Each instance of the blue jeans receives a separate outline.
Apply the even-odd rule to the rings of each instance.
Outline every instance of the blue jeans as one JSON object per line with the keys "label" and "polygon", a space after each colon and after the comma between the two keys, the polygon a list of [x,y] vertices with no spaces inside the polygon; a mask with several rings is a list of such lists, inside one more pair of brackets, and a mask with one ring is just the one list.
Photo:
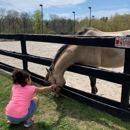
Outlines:
{"label": "blue jeans", "polygon": [[28,113],[25,117],[21,118],[16,118],[6,115],[9,121],[13,122],[14,123],[19,123],[25,121],[29,118],[36,108],[36,104],[33,99],[30,104],[30,108],[28,109]]}

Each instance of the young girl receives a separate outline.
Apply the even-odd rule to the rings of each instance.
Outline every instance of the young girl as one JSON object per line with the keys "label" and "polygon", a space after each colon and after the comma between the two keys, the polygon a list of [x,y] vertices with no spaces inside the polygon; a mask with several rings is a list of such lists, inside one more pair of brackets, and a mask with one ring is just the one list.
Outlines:
{"label": "young girl", "polygon": [[37,97],[33,97],[34,93],[40,93],[45,91],[52,90],[55,88],[56,88],[56,84],[50,86],[42,87],[38,87],[31,85],[31,79],[29,73],[25,71],[19,69],[15,69],[12,73],[12,79],[14,84],[12,88],[12,90],[10,96],[10,101],[6,107],[5,109],[5,113],[8,119],[8,121],[7,123],[13,124],[17,124],[21,122],[25,121],[24,126],[27,127],[31,126],[33,124],[33,120],[32,118],[34,113],[38,107],[39,101]]}

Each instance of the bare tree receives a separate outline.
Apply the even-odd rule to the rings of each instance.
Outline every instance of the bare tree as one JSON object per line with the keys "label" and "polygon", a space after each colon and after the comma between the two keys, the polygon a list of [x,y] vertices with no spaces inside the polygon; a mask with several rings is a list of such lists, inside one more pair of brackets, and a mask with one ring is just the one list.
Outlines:
{"label": "bare tree", "polygon": [[29,21],[30,17],[28,13],[26,12],[21,12],[20,16],[23,24],[23,31],[24,33],[28,31],[29,25]]}
{"label": "bare tree", "polygon": [[3,24],[4,22],[3,23],[4,19],[6,11],[5,8],[0,8],[0,34],[2,32],[2,28],[5,26]]}
{"label": "bare tree", "polygon": [[65,34],[69,32],[69,28],[68,30],[69,26],[68,28],[69,23],[68,25],[68,20],[66,18],[57,16],[56,14],[50,14],[50,20],[48,26],[51,31],[54,31],[59,34]]}
{"label": "bare tree", "polygon": [[19,20],[17,20],[19,15],[19,14],[20,13],[14,10],[10,10],[8,11],[7,12],[7,16],[9,29],[11,32],[16,32],[16,28],[15,28],[17,23],[15,22]]}

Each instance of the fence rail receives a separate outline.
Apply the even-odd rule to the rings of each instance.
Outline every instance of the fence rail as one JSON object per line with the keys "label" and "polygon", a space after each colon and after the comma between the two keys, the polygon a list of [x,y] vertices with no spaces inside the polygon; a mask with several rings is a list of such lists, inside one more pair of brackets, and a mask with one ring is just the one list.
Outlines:
{"label": "fence rail", "polygon": [[[67,86],[62,90],[62,94],[89,105],[98,109],[103,110],[107,112],[120,118],[123,118],[130,119],[130,112],[128,111],[129,107],[129,103],[130,85],[130,56],[129,58],[130,53],[130,49],[128,48],[124,48],[125,50],[125,56],[124,73],[120,73],[97,68],[90,66],[76,64],[69,67],[68,70],[72,72],[90,76],[98,78],[112,82],[117,83],[122,85],[122,89],[121,102],[118,102],[108,99],[92,94],[71,88],[71,87]],[[109,47],[116,48],[115,45],[115,39],[118,37],[90,37],[68,36],[40,35],[26,35],[0,34],[0,39],[12,39],[21,41],[21,47],[22,53],[13,52],[5,50],[0,49],[0,54],[3,55],[20,59],[23,61],[23,70],[27,70],[31,73],[32,80],[40,84],[44,84],[43,79],[44,77],[40,76],[37,74],[30,72],[28,69],[28,62],[31,62],[43,65],[50,66],[52,59],[49,59],[49,58],[30,55],[27,52],[26,45],[26,41],[33,41],[48,42],[49,45],[49,42],[60,44],[71,44],[88,46],[92,46]],[[1,62],[0,63],[0,68],[10,72],[15,68],[13,67]],[[122,48],[119,49],[123,49],[123,46]],[[106,44],[103,43],[105,42]]]}
{"label": "fence rail", "polygon": [[95,46],[106,47],[110,47],[115,48],[115,38],[117,37],[106,36],[102,37],[90,36],[75,36],[71,35],[67,36],[66,34],[66,36],[56,35],[30,35],[14,34],[0,34],[0,38],[7,39],[14,39],[20,41],[31,41],[46,42],[50,43],[65,44],[69,44],[89,46]]}

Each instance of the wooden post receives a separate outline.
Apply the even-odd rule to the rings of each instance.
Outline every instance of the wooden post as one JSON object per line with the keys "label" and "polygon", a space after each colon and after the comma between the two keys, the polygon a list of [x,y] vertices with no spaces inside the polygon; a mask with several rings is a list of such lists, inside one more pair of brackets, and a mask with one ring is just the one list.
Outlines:
{"label": "wooden post", "polygon": [[[26,47],[26,43],[25,36],[23,35],[21,35],[21,50],[23,55],[27,55]],[[23,68],[24,70],[28,70],[28,64],[26,58],[26,56],[23,60]]]}
{"label": "wooden post", "polygon": [[[122,89],[121,100],[121,108],[126,109],[128,109],[129,103],[130,90],[130,86],[128,87],[127,85],[127,87],[124,85],[122,85]],[[124,69],[124,73],[129,74],[130,74],[130,49],[126,49],[125,52],[125,58]],[[128,79],[125,79],[125,83],[126,81]]]}

